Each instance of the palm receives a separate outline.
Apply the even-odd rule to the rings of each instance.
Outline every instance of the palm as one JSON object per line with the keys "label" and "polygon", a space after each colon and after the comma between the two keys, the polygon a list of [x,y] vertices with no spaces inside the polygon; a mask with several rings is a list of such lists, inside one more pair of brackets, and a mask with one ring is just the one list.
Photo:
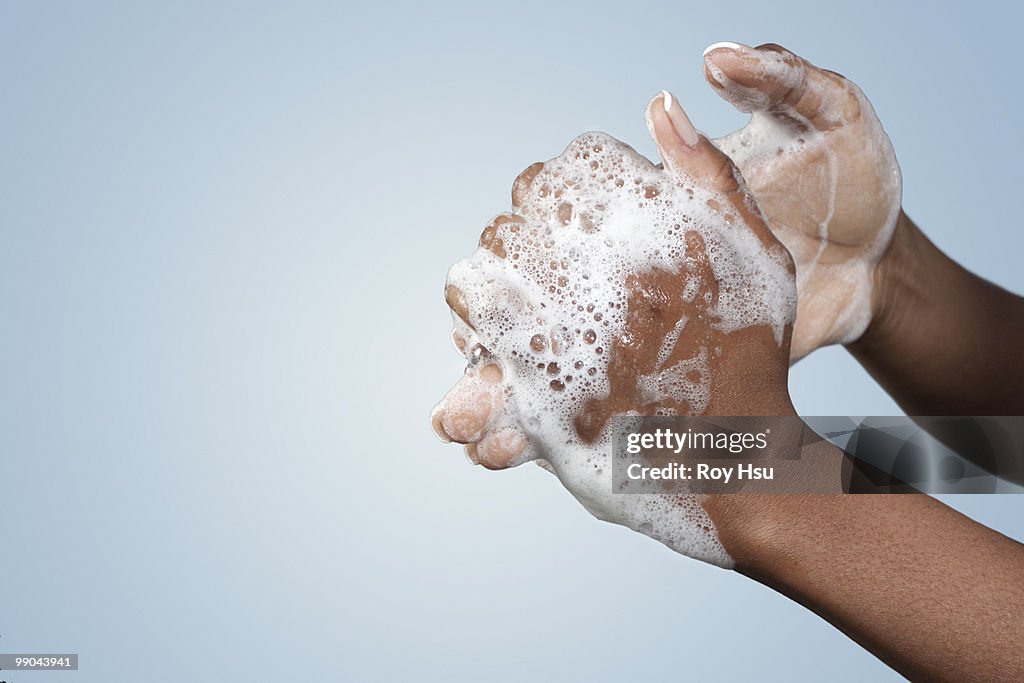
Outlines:
{"label": "palm", "polygon": [[[900,206],[900,175],[891,146],[871,106],[856,85],[836,74],[818,69],[789,54],[766,48],[751,52],[775,61],[777,78],[796,69],[803,75],[798,85],[770,80],[739,86],[719,71],[709,75],[725,97],[735,102],[758,87],[768,99],[762,110],[755,109],[749,124],[715,143],[735,161],[775,234],[790,251],[796,263],[799,300],[791,354],[794,360],[823,345],[856,340],[870,319],[873,269],[888,243]],[[717,59],[738,70],[748,63]]]}

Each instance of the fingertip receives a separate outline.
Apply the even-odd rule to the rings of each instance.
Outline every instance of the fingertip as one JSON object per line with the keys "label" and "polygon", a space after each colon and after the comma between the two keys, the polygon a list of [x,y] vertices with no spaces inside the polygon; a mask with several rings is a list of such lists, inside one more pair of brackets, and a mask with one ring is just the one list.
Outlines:
{"label": "fingertip", "polygon": [[705,77],[721,96],[743,111],[758,111],[768,109],[781,100],[802,82],[803,70],[801,61],[789,52],[779,48],[754,49],[744,45],[718,43],[705,50],[704,63]]}
{"label": "fingertip", "polygon": [[478,464],[492,470],[505,469],[520,464],[519,460],[527,450],[528,444],[524,436],[514,429],[506,428],[495,433],[486,435],[475,446],[473,454]]}
{"label": "fingertip", "polygon": [[695,129],[678,100],[665,90],[652,98],[648,106],[648,125],[663,161],[665,169],[669,172],[707,180],[718,190],[730,192],[737,188],[731,160]]}
{"label": "fingertip", "polygon": [[517,208],[521,206],[525,200],[532,182],[544,167],[544,162],[535,162],[518,175],[513,184],[511,192],[512,196],[512,204],[513,208]]}
{"label": "fingertip", "polygon": [[756,53],[750,54],[745,54],[729,50],[720,49],[708,54],[705,58],[705,73],[710,76],[710,80],[724,89],[749,88],[759,88],[764,86],[762,61]]}
{"label": "fingertip", "polygon": [[685,156],[693,151],[700,141],[700,137],[677,100],[666,90],[662,90],[649,101],[646,114],[647,124],[666,168],[678,168],[685,165]]}
{"label": "fingertip", "polygon": [[715,43],[707,47],[703,54],[706,69],[710,66],[714,71],[719,71],[730,80],[734,80],[739,77],[749,76],[751,72],[756,70],[761,60],[758,51],[748,46],[737,43],[727,41]]}
{"label": "fingertip", "polygon": [[710,45],[703,51],[703,56],[707,57],[710,52],[720,49],[731,50],[736,50],[742,47],[741,44],[729,41],[720,41]]}

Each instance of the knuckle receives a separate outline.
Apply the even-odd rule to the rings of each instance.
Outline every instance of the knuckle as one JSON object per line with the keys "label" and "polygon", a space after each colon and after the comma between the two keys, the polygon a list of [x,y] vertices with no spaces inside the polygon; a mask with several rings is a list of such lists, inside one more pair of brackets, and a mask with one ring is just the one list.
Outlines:
{"label": "knuckle", "polygon": [[722,153],[717,153],[717,157],[712,166],[713,170],[711,176],[713,182],[717,189],[727,192],[731,192],[736,190],[740,187],[736,177],[735,167],[730,159]]}

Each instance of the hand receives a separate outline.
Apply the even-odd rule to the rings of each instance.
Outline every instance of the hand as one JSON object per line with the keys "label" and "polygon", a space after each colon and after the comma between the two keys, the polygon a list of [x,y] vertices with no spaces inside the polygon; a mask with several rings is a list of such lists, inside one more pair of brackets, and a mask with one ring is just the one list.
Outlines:
{"label": "hand", "polygon": [[719,43],[705,52],[705,76],[718,93],[741,110],[752,113],[751,121],[743,128],[714,142],[734,160],[767,218],[769,226],[791,253],[797,266],[798,308],[791,351],[793,361],[826,344],[853,342],[862,335],[878,306],[876,266],[890,243],[900,210],[902,180],[892,146],[867,99],[855,84],[836,73],[819,68],[771,43],[755,49],[731,43]]}
{"label": "hand", "polygon": [[612,495],[608,421],[616,415],[794,415],[787,388],[789,342],[796,303],[794,269],[788,253],[771,233],[731,161],[693,128],[679,104],[666,94],[655,97],[647,108],[648,123],[665,164],[661,169],[609,136],[593,133],[579,137],[556,159],[529,167],[513,184],[513,213],[499,215],[483,232],[478,251],[450,270],[445,295],[453,312],[455,344],[471,361],[465,376],[436,408],[431,420],[440,438],[466,444],[470,460],[496,470],[534,459],[548,467],[594,516],[639,530],[686,554],[727,566],[731,564],[696,496]]}

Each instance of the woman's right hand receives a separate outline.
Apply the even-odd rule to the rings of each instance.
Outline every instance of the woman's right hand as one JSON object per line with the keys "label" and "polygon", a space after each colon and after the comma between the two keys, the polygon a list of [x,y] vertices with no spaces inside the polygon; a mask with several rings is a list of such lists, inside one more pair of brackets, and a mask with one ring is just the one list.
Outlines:
{"label": "woman's right hand", "polygon": [[823,345],[854,342],[863,334],[879,305],[877,265],[889,246],[900,214],[902,178],[891,144],[868,100],[856,85],[839,74],[819,68],[779,46],[770,44],[752,48],[732,43],[718,43],[705,51],[705,77],[722,97],[752,116],[747,126],[714,142],[736,163],[775,234],[793,255],[797,270],[798,307],[790,356],[794,361]]}

